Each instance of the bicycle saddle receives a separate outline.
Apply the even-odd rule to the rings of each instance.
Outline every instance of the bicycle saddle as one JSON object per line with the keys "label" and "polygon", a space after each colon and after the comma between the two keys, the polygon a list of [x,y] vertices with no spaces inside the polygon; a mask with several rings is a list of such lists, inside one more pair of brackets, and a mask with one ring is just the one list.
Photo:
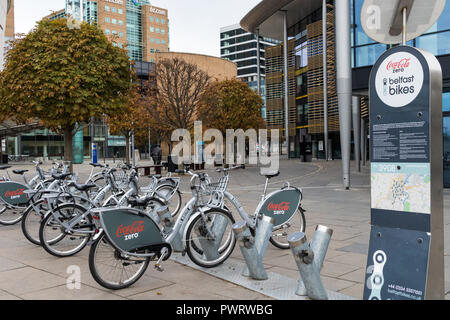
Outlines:
{"label": "bicycle saddle", "polygon": [[128,204],[132,206],[132,207],[139,206],[147,206],[149,201],[152,198],[150,197],[142,197],[144,198],[132,199],[128,199]]}
{"label": "bicycle saddle", "polygon": [[52,177],[56,180],[63,180],[68,177],[72,175],[71,173],[66,173],[62,174],[52,174]]}
{"label": "bicycle saddle", "polygon": [[6,165],[2,165],[1,167],[0,165],[0,170],[5,170],[10,168],[13,166]]}
{"label": "bicycle saddle", "polygon": [[106,167],[104,165],[100,164],[89,163],[91,166],[96,167],[102,167],[100,168]]}
{"label": "bicycle saddle", "polygon": [[260,174],[263,176],[264,176],[269,179],[276,177],[278,177],[280,175],[280,171],[261,170]]}
{"label": "bicycle saddle", "polygon": [[82,191],[86,191],[95,187],[97,186],[94,184],[78,184],[73,182],[68,185],[76,188],[77,190]]}
{"label": "bicycle saddle", "polygon": [[13,173],[18,175],[22,175],[30,170],[13,170]]}

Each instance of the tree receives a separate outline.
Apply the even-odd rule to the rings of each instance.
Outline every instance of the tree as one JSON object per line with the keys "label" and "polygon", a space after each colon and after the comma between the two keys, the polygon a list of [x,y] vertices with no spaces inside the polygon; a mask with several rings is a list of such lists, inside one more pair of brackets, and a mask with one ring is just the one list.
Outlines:
{"label": "tree", "polygon": [[197,65],[189,63],[181,59],[176,58],[172,59],[165,59],[157,62],[156,67],[156,79],[157,87],[151,102],[150,100],[148,106],[157,130],[161,136],[169,137],[173,130],[180,129],[192,130],[193,126],[199,104],[203,93],[210,83],[211,79],[207,73],[199,69]]}
{"label": "tree", "polygon": [[129,141],[133,131],[138,140],[141,140],[148,132],[148,124],[150,120],[150,115],[145,107],[145,105],[147,98],[146,94],[142,92],[142,88],[136,84],[130,92],[128,102],[122,112],[113,114],[113,115],[107,117],[107,122],[111,132],[113,134],[125,136],[126,140],[126,162],[130,164],[130,146]]}
{"label": "tree", "polygon": [[0,113],[16,119],[21,122],[37,117],[49,129],[64,134],[65,142],[65,161],[72,161],[72,135],[78,124],[90,121],[91,117],[99,118],[103,115],[112,115],[121,112],[127,101],[132,77],[129,60],[126,51],[114,46],[106,37],[102,30],[95,26],[85,23],[78,25],[71,24],[66,18],[52,21],[46,20],[39,22],[35,28],[24,37],[13,41],[11,49],[7,52],[5,69],[0,73]]}
{"label": "tree", "polygon": [[261,110],[263,103],[261,96],[249,88],[248,85],[239,80],[234,79],[216,82],[212,83],[205,91],[202,97],[198,110],[198,119],[203,121],[204,125],[210,128],[214,128],[219,130],[225,135],[227,129],[243,129],[244,131],[252,128],[256,130],[265,127],[265,122],[261,115]]}

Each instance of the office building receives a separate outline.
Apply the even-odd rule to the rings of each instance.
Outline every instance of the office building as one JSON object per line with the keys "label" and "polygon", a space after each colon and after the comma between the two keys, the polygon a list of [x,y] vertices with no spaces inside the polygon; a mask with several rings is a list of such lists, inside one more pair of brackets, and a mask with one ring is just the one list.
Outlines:
{"label": "office building", "polygon": [[57,19],[65,16],[70,15],[76,19],[86,21],[99,26],[111,40],[114,44],[122,48],[126,48],[129,54],[131,60],[153,62],[155,59],[155,53],[169,51],[169,27],[168,10],[154,6],[147,0],[94,0],[90,1],[82,0],[66,0],[66,7],[43,18],[52,19]]}
{"label": "office building", "polygon": [[[285,94],[284,62],[283,45],[266,50],[266,72],[267,84],[267,119],[268,127],[281,129],[284,135],[286,124],[285,110],[288,109],[289,142],[290,156],[300,158],[306,161],[325,158],[324,137],[325,130],[324,85],[323,77],[324,71],[323,54],[322,1],[310,0],[263,0],[241,19],[240,25],[244,30],[253,33],[259,30],[260,36],[284,41],[284,12],[286,12],[286,21],[288,44],[288,99],[284,100]],[[352,81],[352,94],[361,98],[360,108],[362,124],[362,137],[368,137],[368,85],[370,72],[378,57],[389,49],[388,45],[377,43],[368,37],[363,30],[360,19],[363,0],[350,0],[350,17]],[[447,2],[444,10],[437,23],[421,36],[407,44],[426,50],[437,56],[443,70],[444,164],[444,185],[450,188],[450,3]],[[328,100],[327,109],[329,158],[340,159],[342,154],[341,150],[336,81],[335,22],[334,1],[327,1],[327,59],[326,63]],[[361,148],[366,153],[364,159],[369,156],[368,140],[363,139]],[[352,151],[359,147],[352,142]]]}
{"label": "office building", "polygon": [[[257,91],[258,87],[258,45],[260,51],[259,55],[260,79],[260,92],[265,102],[266,94],[266,60],[265,56],[267,48],[280,43],[280,41],[264,37],[259,37],[259,42],[256,34],[248,33],[237,24],[221,28],[220,31],[220,43],[221,57],[236,63],[238,68],[238,78],[247,83],[250,88]],[[263,117],[265,117],[265,106],[262,111]]]}
{"label": "office building", "polygon": [[8,40],[14,39],[14,0],[0,0],[0,70],[2,69],[4,61],[5,49],[7,49],[7,44]]}

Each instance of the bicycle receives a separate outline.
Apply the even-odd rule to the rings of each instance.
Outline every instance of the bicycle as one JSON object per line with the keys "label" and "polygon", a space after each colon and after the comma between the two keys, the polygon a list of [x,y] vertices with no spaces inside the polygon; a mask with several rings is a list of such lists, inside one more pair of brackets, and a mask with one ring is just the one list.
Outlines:
{"label": "bicycle", "polygon": [[[155,265],[156,270],[163,271],[160,264],[170,258],[172,251],[187,253],[194,263],[206,267],[211,268],[221,264],[229,257],[234,249],[236,242],[232,227],[235,222],[232,216],[229,212],[214,205],[214,196],[208,183],[208,176],[203,173],[196,174],[189,170],[176,170],[177,173],[189,173],[192,177],[190,182],[193,197],[182,210],[175,224],[166,206],[155,207],[151,212],[147,212],[133,208],[124,207],[114,208],[99,208],[93,210],[94,223],[97,227],[89,255],[89,267],[94,280],[105,288],[116,290],[128,287],[140,279],[145,272],[151,260],[158,260]],[[201,193],[210,194],[210,199],[207,203],[203,202],[204,197]],[[199,241],[199,247],[188,244],[195,239]],[[163,222],[163,229],[158,225]],[[111,273],[107,271],[113,269]]]}
{"label": "bicycle", "polygon": [[[295,187],[291,187],[288,182],[279,190],[273,192],[267,195],[267,190],[270,179],[280,176],[280,171],[272,172],[265,172],[261,170],[261,175],[266,177],[264,189],[261,200],[252,216],[246,212],[236,197],[229,192],[224,190],[220,197],[221,204],[226,210],[230,210],[225,205],[224,200],[228,200],[237,211],[240,216],[247,224],[252,232],[257,228],[258,219],[262,216],[268,216],[275,220],[272,234],[269,241],[276,247],[280,249],[289,249],[289,244],[287,240],[288,235],[296,231],[305,232],[306,226],[305,210],[301,207],[302,193],[301,189]],[[221,172],[227,177],[230,169],[218,168],[216,172]],[[245,169],[245,166],[240,167]]]}

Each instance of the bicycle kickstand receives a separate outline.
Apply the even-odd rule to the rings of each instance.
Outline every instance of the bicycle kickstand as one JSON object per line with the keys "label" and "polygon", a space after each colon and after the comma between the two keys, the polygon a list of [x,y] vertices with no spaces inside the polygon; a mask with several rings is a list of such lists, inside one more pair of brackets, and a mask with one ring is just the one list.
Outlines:
{"label": "bicycle kickstand", "polygon": [[162,272],[164,271],[164,267],[163,269],[161,265],[162,262],[165,258],[168,252],[168,250],[167,248],[163,248],[161,251],[161,255],[159,259],[156,263],[154,267],[157,271]]}

